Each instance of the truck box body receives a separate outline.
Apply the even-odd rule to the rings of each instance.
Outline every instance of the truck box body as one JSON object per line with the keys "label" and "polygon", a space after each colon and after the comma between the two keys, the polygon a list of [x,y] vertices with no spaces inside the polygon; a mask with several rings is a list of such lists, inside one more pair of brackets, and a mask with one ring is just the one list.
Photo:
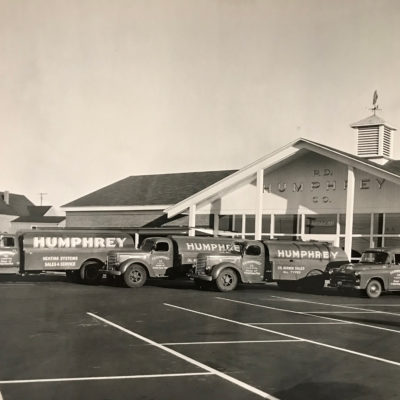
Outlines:
{"label": "truck box body", "polygon": [[93,259],[100,263],[105,263],[108,252],[112,249],[134,249],[134,240],[130,235],[122,232],[114,231],[98,231],[56,230],[54,231],[31,231],[19,232],[15,235],[3,235],[3,239],[0,243],[0,273],[26,273],[33,272],[78,270],[86,260]]}

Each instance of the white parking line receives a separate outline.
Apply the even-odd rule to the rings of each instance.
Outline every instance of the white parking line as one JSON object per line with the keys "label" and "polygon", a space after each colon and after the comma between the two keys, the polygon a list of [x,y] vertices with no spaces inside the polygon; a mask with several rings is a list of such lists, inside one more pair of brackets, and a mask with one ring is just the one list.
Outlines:
{"label": "white parking line", "polygon": [[[400,316],[400,314],[398,313],[394,313],[386,311],[373,310],[364,308],[357,307],[338,304],[332,304],[320,302],[317,302],[308,300],[298,299],[297,301],[301,303],[315,304],[320,305],[343,308],[361,311],[374,311],[375,313],[391,315],[398,316]],[[272,297],[285,300],[292,301],[292,299],[278,296],[270,296]]]}
{"label": "white parking line", "polygon": [[175,343],[177,342],[169,343],[160,343],[163,345],[173,346],[182,345],[198,345],[219,344],[232,344],[253,343],[269,343],[294,342],[298,342],[302,340],[292,339],[286,339],[284,340],[258,340],[236,341],[221,341],[191,342],[187,342]]}
{"label": "white parking line", "polygon": [[3,397],[0,391],[0,400],[3,400]]}
{"label": "white parking line", "polygon": [[126,333],[150,344],[190,363],[215,375],[257,395],[266,399],[273,400],[278,400],[277,398],[248,384],[230,376],[207,365],[193,359],[163,345],[145,337],[127,329],[110,321],[95,314],[88,312],[87,314],[97,319]]}
{"label": "white parking line", "polygon": [[373,314],[378,312],[373,310],[369,311],[325,311],[322,310],[318,311],[305,311],[305,313],[310,314]]}
{"label": "white parking line", "polygon": [[227,322],[260,330],[286,337],[301,340],[301,341],[336,350],[366,358],[400,367],[400,363],[395,361],[374,356],[364,353],[359,352],[336,346],[330,345],[325,343],[312,340],[272,330],[242,322],[202,312],[166,303],[164,305],[185,311],[209,317]]}
{"label": "white parking line", "polygon": [[45,379],[38,379],[16,380],[8,380],[0,381],[0,384],[11,384],[34,383],[64,382],[83,381],[115,380],[135,379],[152,378],[158,378],[190,376],[205,375],[212,375],[212,372],[198,372],[194,373],[186,373],[164,374],[156,374],[138,375],[116,376],[90,377],[59,378]]}
{"label": "white parking line", "polygon": [[319,315],[311,314],[304,312],[297,311],[280,308],[272,307],[253,303],[218,297],[216,297],[217,299],[251,306],[269,309],[290,313],[292,313],[311,317],[328,319],[332,321],[342,322],[354,325],[380,330],[392,332],[400,335],[400,331],[392,329],[358,322],[350,321],[346,321],[338,318],[326,317]]}
{"label": "white parking line", "polygon": [[253,325],[341,325],[350,324],[347,322],[283,322],[279,323],[261,322],[248,322],[248,324]]}

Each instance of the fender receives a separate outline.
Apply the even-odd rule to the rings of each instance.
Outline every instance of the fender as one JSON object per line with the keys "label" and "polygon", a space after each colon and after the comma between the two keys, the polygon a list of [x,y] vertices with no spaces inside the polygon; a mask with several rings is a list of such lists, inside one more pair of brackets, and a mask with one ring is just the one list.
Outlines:
{"label": "fender", "polygon": [[307,275],[306,274],[306,278],[314,276],[323,275],[325,275],[323,271],[318,269],[314,269],[314,270],[309,271]]}
{"label": "fender", "polygon": [[141,259],[139,260],[138,260],[134,258],[130,258],[121,263],[120,265],[119,272],[120,270],[121,274],[124,274],[129,266],[133,264],[137,264],[141,265],[147,270],[149,277],[153,277],[155,276],[153,270],[149,264]]}
{"label": "fender", "polygon": [[104,262],[101,261],[101,260],[93,258],[83,261],[80,267],[74,271],[79,271],[79,275],[82,280],[86,279],[85,278],[85,268],[87,265],[94,264],[98,264],[100,267],[104,266]]}
{"label": "fender", "polygon": [[222,262],[222,263],[214,265],[212,268],[211,273],[213,280],[216,280],[219,275],[223,269],[228,268],[230,268],[234,270],[238,274],[240,282],[244,282],[244,277],[242,272],[238,267],[237,265],[229,262]]}

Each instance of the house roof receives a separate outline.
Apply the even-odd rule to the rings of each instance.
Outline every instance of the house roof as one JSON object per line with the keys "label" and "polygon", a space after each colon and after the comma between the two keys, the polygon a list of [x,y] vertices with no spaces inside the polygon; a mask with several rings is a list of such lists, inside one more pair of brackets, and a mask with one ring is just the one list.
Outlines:
{"label": "house roof", "polygon": [[29,206],[28,209],[30,215],[33,216],[44,216],[51,208],[51,206]]}
{"label": "house roof", "polygon": [[164,210],[170,218],[186,210],[192,205],[210,202],[225,192],[230,191],[233,186],[241,182],[248,181],[255,179],[255,174],[261,169],[270,169],[282,162],[289,160],[298,152],[307,150],[316,152],[320,154],[372,174],[400,185],[400,161],[391,161],[384,165],[377,164],[371,161],[337,149],[315,142],[301,138],[267,155],[210,186],[176,204],[169,207]]}
{"label": "house roof", "polygon": [[35,205],[25,196],[19,194],[9,193],[9,204],[6,204],[4,200],[4,192],[0,192],[0,214],[7,215],[25,216],[29,215],[28,207]]}
{"label": "house roof", "polygon": [[32,215],[30,216],[25,216],[19,217],[13,220],[12,222],[37,223],[59,223],[66,219],[62,216],[42,216]]}
{"label": "house roof", "polygon": [[165,206],[175,204],[230,175],[237,170],[224,170],[222,171],[214,171],[162,174],[150,175],[131,176],[93,192],[78,199],[64,205],[61,207],[90,207],[131,206]]}

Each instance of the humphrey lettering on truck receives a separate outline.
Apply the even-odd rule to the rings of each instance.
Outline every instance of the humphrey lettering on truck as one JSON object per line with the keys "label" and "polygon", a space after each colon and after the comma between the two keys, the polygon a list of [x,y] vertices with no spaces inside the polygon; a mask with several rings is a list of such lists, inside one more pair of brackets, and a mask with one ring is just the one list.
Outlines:
{"label": "humphrey lettering on truck", "polygon": [[340,265],[348,261],[347,257],[343,250],[323,242],[265,241],[253,241],[239,242],[239,252],[236,248],[229,254],[217,254],[199,253],[191,275],[198,287],[203,288],[213,283],[221,291],[229,291],[234,289],[239,282],[246,283],[277,282],[280,288],[293,289],[300,286],[309,289],[321,289],[325,283],[325,279],[328,279],[327,268]]}
{"label": "humphrey lettering on truck", "polygon": [[209,237],[200,237],[173,236],[169,237],[150,237],[144,240],[139,249],[135,249],[123,251],[117,249],[109,252],[106,265],[102,272],[115,279],[121,279],[123,284],[126,286],[135,288],[143,286],[148,278],[172,277],[185,276],[192,266],[199,252],[205,252],[221,254],[228,254],[236,248],[237,252],[240,248],[234,239]]}
{"label": "humphrey lettering on truck", "polygon": [[0,235],[0,273],[17,273],[22,274],[52,271],[65,271],[68,277],[74,280],[83,280],[89,283],[97,283],[101,277],[100,268],[104,265],[108,252],[113,249],[134,249],[134,240],[130,235],[123,232],[113,231],[81,231],[68,229],[53,231],[31,231],[19,232],[15,235]]}

